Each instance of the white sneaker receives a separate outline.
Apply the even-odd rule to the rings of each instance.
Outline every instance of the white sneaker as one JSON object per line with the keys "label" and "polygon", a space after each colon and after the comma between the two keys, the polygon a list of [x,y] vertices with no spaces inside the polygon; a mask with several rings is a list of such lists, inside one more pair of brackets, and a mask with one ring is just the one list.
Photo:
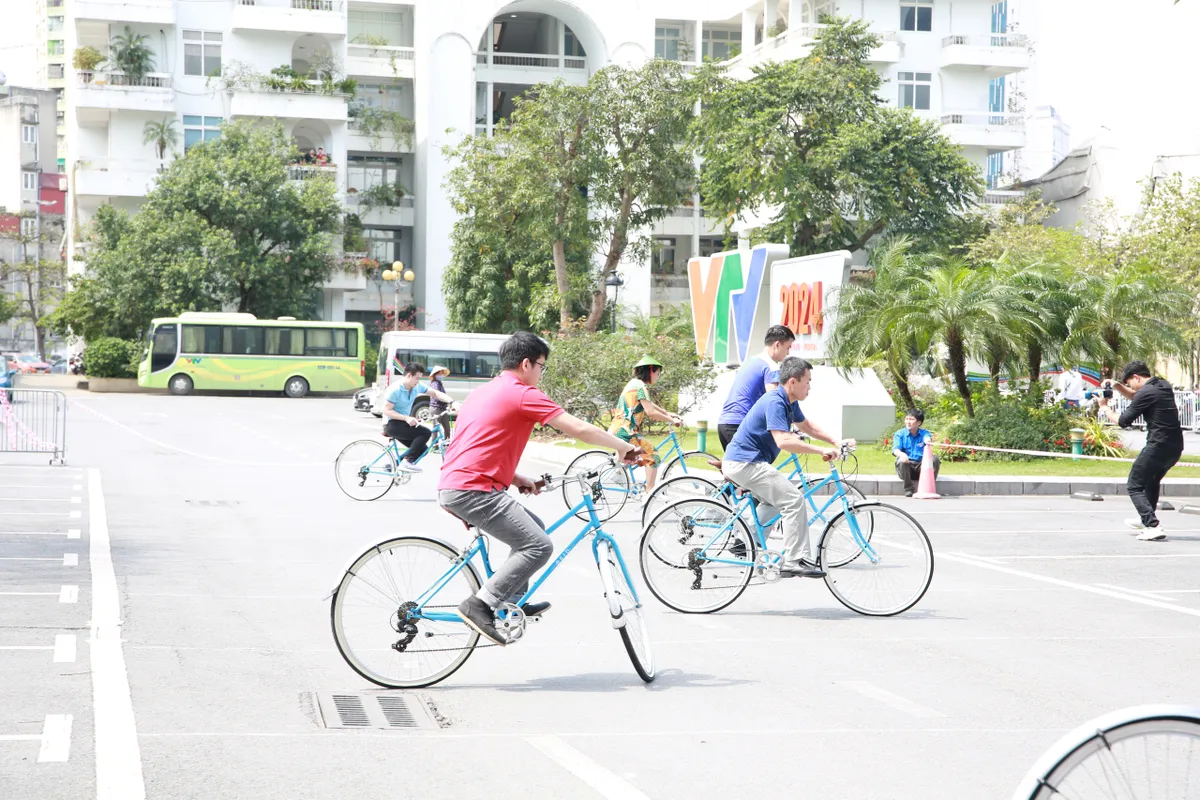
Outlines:
{"label": "white sneaker", "polygon": [[1129,518],[1124,520],[1124,524],[1135,531],[1140,531],[1146,528],[1139,518]]}
{"label": "white sneaker", "polygon": [[1140,541],[1159,541],[1167,539],[1164,529],[1160,526],[1146,529],[1136,538]]}
{"label": "white sneaker", "polygon": [[401,460],[396,467],[402,472],[417,473],[423,472],[422,468],[415,464],[405,460]]}

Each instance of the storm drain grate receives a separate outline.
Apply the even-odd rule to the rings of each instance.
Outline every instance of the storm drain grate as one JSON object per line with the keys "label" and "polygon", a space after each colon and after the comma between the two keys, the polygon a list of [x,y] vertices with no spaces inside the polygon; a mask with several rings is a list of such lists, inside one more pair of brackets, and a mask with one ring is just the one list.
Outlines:
{"label": "storm drain grate", "polygon": [[324,728],[339,729],[435,730],[441,728],[423,701],[415,695],[372,693],[349,693],[317,692],[316,696],[321,722]]}

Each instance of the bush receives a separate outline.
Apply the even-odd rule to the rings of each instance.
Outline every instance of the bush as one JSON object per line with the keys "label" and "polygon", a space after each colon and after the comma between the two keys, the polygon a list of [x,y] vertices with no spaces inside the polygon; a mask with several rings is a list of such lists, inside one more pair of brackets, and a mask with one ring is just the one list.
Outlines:
{"label": "bush", "polygon": [[711,361],[697,355],[693,339],[689,336],[655,334],[648,332],[620,333],[586,332],[576,323],[555,334],[545,334],[551,348],[550,366],[539,387],[569,413],[594,423],[608,415],[614,407],[621,390],[632,377],[632,366],[644,355],[650,355],[665,365],[666,369],[658,383],[651,389],[655,402],[670,410],[686,413],[691,405],[680,406],[680,397],[703,398],[715,389],[715,371]]}
{"label": "bush", "polygon": [[137,364],[141,359],[143,348],[139,342],[123,340],[113,337],[103,337],[87,343],[85,355],[85,363],[88,376],[100,378],[137,378]]}
{"label": "bush", "polygon": [[365,383],[368,386],[372,385],[376,380],[378,368],[378,349],[372,345],[368,343],[364,351]]}

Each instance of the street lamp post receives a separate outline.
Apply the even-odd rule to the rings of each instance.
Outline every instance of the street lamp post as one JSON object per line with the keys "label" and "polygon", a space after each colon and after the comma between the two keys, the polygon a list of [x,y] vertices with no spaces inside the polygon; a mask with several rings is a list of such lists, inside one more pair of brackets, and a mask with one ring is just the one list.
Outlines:
{"label": "street lamp post", "polygon": [[391,282],[393,286],[393,305],[394,331],[398,331],[398,295],[400,282],[412,283],[415,279],[415,273],[410,269],[406,270],[402,261],[395,261],[390,269],[384,270],[381,275],[383,280]]}
{"label": "street lamp post", "polygon": [[618,273],[612,272],[606,279],[605,283],[607,292],[607,287],[613,288],[613,302],[611,314],[611,332],[616,333],[616,316],[617,312],[620,287],[625,283]]}

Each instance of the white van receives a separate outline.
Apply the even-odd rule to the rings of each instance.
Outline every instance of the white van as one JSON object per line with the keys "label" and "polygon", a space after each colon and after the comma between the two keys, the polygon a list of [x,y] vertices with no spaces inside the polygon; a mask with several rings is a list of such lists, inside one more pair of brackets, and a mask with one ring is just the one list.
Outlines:
{"label": "white van", "polygon": [[[448,393],[458,401],[463,400],[473,388],[489,380],[500,372],[499,346],[507,339],[508,335],[467,333],[415,331],[384,332],[380,343],[378,369],[371,412],[377,417],[381,417],[391,383],[403,375],[404,365],[413,361],[423,364],[429,371],[436,365],[444,365],[451,373],[442,379]],[[427,418],[429,398],[423,397],[414,402],[413,415],[423,419]]]}

